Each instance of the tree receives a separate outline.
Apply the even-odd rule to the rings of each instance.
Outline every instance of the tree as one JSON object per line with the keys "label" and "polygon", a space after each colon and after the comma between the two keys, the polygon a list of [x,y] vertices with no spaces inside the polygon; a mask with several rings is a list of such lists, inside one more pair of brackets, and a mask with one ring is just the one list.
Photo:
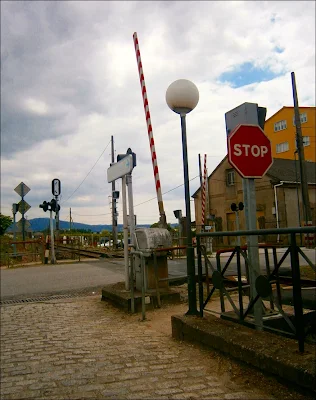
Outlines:
{"label": "tree", "polygon": [[[157,222],[153,224],[149,227],[152,228],[159,228],[160,226],[159,222]],[[168,223],[167,226],[167,230],[172,233],[173,231],[174,233],[174,228],[171,227],[170,223]]]}
{"label": "tree", "polygon": [[0,234],[1,236],[4,235],[4,234],[7,229],[12,223],[12,218],[10,216],[6,216],[0,213]]}

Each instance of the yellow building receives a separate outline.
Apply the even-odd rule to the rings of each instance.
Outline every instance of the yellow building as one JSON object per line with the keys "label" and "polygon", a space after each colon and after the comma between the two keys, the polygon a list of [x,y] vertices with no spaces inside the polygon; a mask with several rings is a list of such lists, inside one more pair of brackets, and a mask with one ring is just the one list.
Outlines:
{"label": "yellow building", "polygon": [[[288,107],[284,106],[267,120],[266,119],[264,130],[271,142],[273,158],[291,159],[293,160],[297,157],[296,150],[296,132],[294,114],[294,107]],[[315,144],[316,134],[316,107],[299,107],[300,111],[301,124],[304,148],[305,161],[316,162],[316,148]]]}

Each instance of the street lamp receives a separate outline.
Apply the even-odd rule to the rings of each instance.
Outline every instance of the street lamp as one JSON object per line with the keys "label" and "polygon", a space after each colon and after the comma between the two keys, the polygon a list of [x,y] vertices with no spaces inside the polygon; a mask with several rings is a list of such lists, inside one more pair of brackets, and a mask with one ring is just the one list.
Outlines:
{"label": "street lamp", "polygon": [[196,291],[195,274],[194,251],[192,244],[191,221],[190,198],[188,163],[187,146],[186,129],[186,115],[194,109],[198,103],[199,99],[199,93],[197,88],[194,83],[184,79],[180,79],[172,83],[168,88],[166,92],[166,101],[170,109],[176,113],[180,114],[182,135],[183,161],[184,180],[185,192],[186,218],[187,250],[186,249],[187,257],[188,294],[189,309],[187,313],[189,315],[198,315],[196,304]]}

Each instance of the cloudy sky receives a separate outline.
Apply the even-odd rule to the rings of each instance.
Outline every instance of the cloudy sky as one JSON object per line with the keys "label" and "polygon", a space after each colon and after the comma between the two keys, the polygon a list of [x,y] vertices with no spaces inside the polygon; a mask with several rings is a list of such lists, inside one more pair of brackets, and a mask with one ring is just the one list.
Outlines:
{"label": "cloudy sky", "polygon": [[[27,219],[49,216],[39,209],[39,204],[52,198],[51,180],[58,177],[62,182],[61,220],[69,220],[70,206],[74,221],[94,224],[111,222],[110,198],[112,185],[107,182],[107,170],[111,161],[111,134],[114,138],[116,154],[125,152],[129,146],[137,155],[137,166],[133,172],[134,205],[138,223],[154,223],[159,216],[147,131],[132,34],[137,31],[147,89],[165,210],[168,222],[176,222],[172,210],[184,208],[184,196],[180,118],[166,106],[165,93],[170,83],[181,78],[192,80],[199,89],[200,99],[196,108],[187,118],[190,188],[192,195],[199,185],[198,154],[207,154],[209,174],[227,153],[224,113],[244,102],[252,102],[267,107],[269,117],[282,107],[293,105],[290,71],[295,71],[300,106],[315,106],[315,3],[311,1],[232,1],[160,1],[96,1],[1,1],[1,212],[10,216],[12,205],[21,199],[13,190],[22,181],[32,189],[24,199],[33,207],[27,213]],[[120,223],[122,223],[121,200],[118,206]],[[121,181],[116,186],[121,190]]]}

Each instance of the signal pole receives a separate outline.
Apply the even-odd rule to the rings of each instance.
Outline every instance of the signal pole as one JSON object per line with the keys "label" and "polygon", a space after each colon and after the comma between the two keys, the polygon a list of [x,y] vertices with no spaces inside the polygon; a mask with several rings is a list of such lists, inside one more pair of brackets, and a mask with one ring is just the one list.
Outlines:
{"label": "signal pole", "polygon": [[291,72],[292,86],[294,106],[295,119],[296,133],[296,139],[300,170],[302,195],[304,215],[305,221],[305,225],[308,225],[308,222],[311,221],[311,213],[309,199],[308,187],[306,169],[304,151],[303,140],[301,126],[301,122],[300,117],[298,100],[296,87],[295,74],[294,72]]}
{"label": "signal pole", "polygon": [[[117,249],[117,215],[116,202],[116,198],[114,198],[115,186],[115,180],[113,180],[112,183],[112,229],[113,243],[113,247]],[[114,145],[113,134],[111,137],[111,162],[113,165],[114,161]]]}

